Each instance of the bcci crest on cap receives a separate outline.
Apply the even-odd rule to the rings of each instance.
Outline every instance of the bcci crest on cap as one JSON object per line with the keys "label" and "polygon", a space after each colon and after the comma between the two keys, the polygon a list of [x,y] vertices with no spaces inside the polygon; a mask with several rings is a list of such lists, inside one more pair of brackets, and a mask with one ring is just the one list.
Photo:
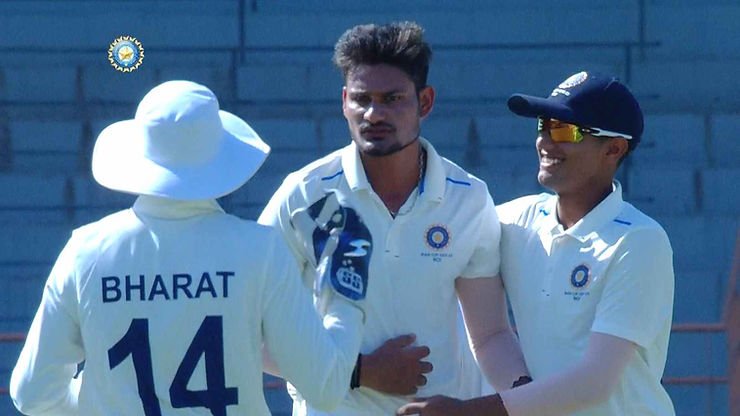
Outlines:
{"label": "bcci crest on cap", "polygon": [[552,91],[551,96],[555,96],[558,94],[562,94],[568,96],[570,95],[569,89],[581,84],[585,82],[588,77],[588,73],[584,71],[578,73],[571,76],[561,83]]}

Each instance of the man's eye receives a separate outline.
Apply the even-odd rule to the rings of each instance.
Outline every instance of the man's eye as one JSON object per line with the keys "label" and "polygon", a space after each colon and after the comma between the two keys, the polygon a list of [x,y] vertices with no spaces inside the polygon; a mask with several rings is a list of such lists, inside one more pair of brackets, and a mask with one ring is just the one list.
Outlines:
{"label": "man's eye", "polygon": [[353,99],[355,102],[363,106],[364,106],[370,103],[370,97],[365,95],[357,95],[359,96],[354,96]]}
{"label": "man's eye", "polygon": [[390,95],[386,97],[386,102],[390,102],[388,103],[399,101],[402,97],[399,95],[393,94],[395,95]]}

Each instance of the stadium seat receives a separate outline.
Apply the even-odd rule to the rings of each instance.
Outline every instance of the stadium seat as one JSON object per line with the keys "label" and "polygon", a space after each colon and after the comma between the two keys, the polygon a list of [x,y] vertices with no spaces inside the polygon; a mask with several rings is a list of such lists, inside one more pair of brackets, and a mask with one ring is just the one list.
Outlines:
{"label": "stadium seat", "polygon": [[[51,8],[46,2],[9,1],[0,3],[0,47],[36,47],[59,48],[62,53],[65,49],[86,48],[106,48],[117,36],[128,35],[137,37],[143,44],[146,52],[147,47],[177,46],[226,47],[238,45],[237,1],[213,1],[205,5],[201,2],[189,0],[185,1],[167,0],[153,2],[105,2],[103,6],[100,2],[54,1],[55,7]],[[187,56],[183,56],[183,62],[187,62]]]}
{"label": "stadium seat", "polygon": [[119,210],[128,208],[132,206],[136,196],[134,195],[113,191],[100,185],[89,175],[78,175],[72,179],[76,197],[75,199],[73,224],[78,226],[94,221]]}
{"label": "stadium seat", "polygon": [[10,131],[13,171],[18,171],[35,173],[44,172],[71,173],[81,170],[80,145],[82,134],[82,124],[74,121],[43,121],[29,120],[27,121],[11,121],[9,127]]}
{"label": "stadium seat", "polygon": [[1,79],[5,79],[0,85],[0,99],[25,103],[29,102],[42,103],[71,103],[75,102],[77,95],[76,85],[77,69],[71,64],[66,65],[60,64],[40,66],[37,62],[36,66],[17,67],[3,66]]}
{"label": "stadium seat", "polygon": [[[328,117],[324,118],[319,121],[321,148],[327,154],[332,151],[339,149],[351,143],[351,137],[349,132],[347,120],[343,118],[341,108],[338,103],[336,116]],[[422,134],[424,134],[424,122],[422,122]]]}
{"label": "stadium seat", "polygon": [[740,208],[740,193],[736,191],[740,181],[740,166],[736,165],[734,169],[727,168],[723,169],[707,169],[702,171],[702,183],[704,195],[704,209],[708,214],[725,215],[737,215]]}
{"label": "stadium seat", "polygon": [[740,103],[740,85],[736,82],[735,75],[740,72],[740,59],[719,59],[712,57],[696,60],[679,55],[671,59],[642,61],[633,63],[632,76],[630,84],[637,95],[657,96],[655,100],[645,101],[642,106],[648,112],[689,112],[702,113],[710,109],[736,108]]}
{"label": "stadium seat", "polygon": [[[157,68],[157,74],[156,78],[159,82],[163,82],[171,80],[187,80],[199,83],[206,86],[213,91],[218,98],[222,109],[232,112],[234,112],[234,108],[227,108],[225,104],[236,98],[236,87],[231,75],[231,60],[236,58],[229,54],[201,53],[201,59],[208,59],[207,63],[183,65],[180,63],[174,62],[168,65],[159,65]],[[179,60],[183,58],[180,55]]]}
{"label": "stadium seat", "polygon": [[740,143],[738,140],[738,132],[740,132],[740,115],[721,114],[712,117],[711,123],[710,157],[716,167],[731,168],[737,168],[740,163]]}
{"label": "stadium seat", "polygon": [[711,384],[707,385],[699,384],[680,384],[678,385],[667,385],[666,388],[673,402],[676,412],[676,416],[717,415],[721,416],[729,414],[727,402],[727,398],[729,395],[728,389],[726,384]]}
{"label": "stadium seat", "polygon": [[10,173],[8,174],[0,174],[0,189],[5,197],[0,200],[0,223],[4,224],[54,223],[60,223],[66,221],[69,215],[68,210],[75,199],[72,184],[65,175],[39,175],[20,173]]}
{"label": "stadium seat", "polygon": [[49,264],[53,262],[71,235],[72,227],[67,225],[9,223],[3,225],[3,232],[4,238],[0,240],[0,264],[6,263],[13,264]]}
{"label": "stadium seat", "polygon": [[737,216],[695,215],[686,216],[676,215],[655,215],[654,219],[660,223],[666,231],[670,239],[674,254],[674,267],[677,273],[690,272],[721,273],[728,274],[737,230],[740,223]]}
{"label": "stadium seat", "polygon": [[341,75],[327,59],[326,63],[311,64],[273,65],[250,65],[241,66],[238,70],[237,76],[238,98],[248,102],[261,102],[265,101],[280,102],[310,102],[330,100],[337,100],[341,97],[342,81]]}
{"label": "stadium seat", "polygon": [[[562,19],[561,8],[523,7],[500,7],[493,10],[460,11],[438,10],[421,11],[413,14],[413,19],[423,25],[429,33],[430,41],[437,45],[493,42],[502,43],[542,42],[548,43],[581,41],[584,33],[589,33],[589,39],[594,42],[637,41],[637,8],[603,3],[593,8],[572,8],[568,10],[568,20],[580,22],[578,25],[554,25],[550,22]],[[391,10],[381,13],[373,11],[350,13],[317,13],[315,9],[303,12],[279,11],[261,13],[258,7],[257,12],[247,14],[245,41],[251,46],[332,46],[341,33],[353,25],[378,21],[409,20],[410,16],[405,12]],[[291,27],[290,31],[274,31],[275,27]],[[313,30],[320,26],[323,30]]]}
{"label": "stadium seat", "polygon": [[673,323],[712,323],[720,321],[723,312],[725,289],[728,271],[713,272],[705,271],[697,272],[676,272],[675,277],[674,308]]}
{"label": "stadium seat", "polygon": [[[106,61],[96,64],[92,64],[86,67],[82,79],[82,89],[86,100],[123,104],[128,108],[135,108],[136,105],[151,88],[158,84],[153,70],[147,70],[143,67],[133,72],[124,74],[115,70]],[[131,115],[135,111],[129,110]]]}
{"label": "stadium seat", "polygon": [[[647,56],[656,61],[674,60],[678,57],[688,60],[693,60],[698,56],[719,56],[735,59],[740,58],[740,52],[736,48],[728,47],[728,40],[736,38],[736,18],[740,11],[740,4],[734,1],[720,0],[712,0],[704,2],[662,0],[652,1],[646,9],[646,37],[651,40],[660,42],[661,47],[647,51]],[[702,84],[717,75],[712,73],[696,74],[695,80]],[[678,89],[686,86],[676,81],[674,86]],[[671,72],[666,81],[673,79],[673,72]]]}
{"label": "stadium seat", "polygon": [[644,132],[640,143],[636,150],[629,156],[629,162],[632,167],[641,167],[687,169],[707,166],[706,132],[703,116],[689,113],[677,113],[679,114],[647,115],[644,120]]}
{"label": "stadium seat", "polygon": [[470,117],[460,116],[448,116],[431,111],[433,112],[423,120],[421,124],[421,135],[429,140],[435,146],[446,147],[465,146],[469,140],[472,120]]}
{"label": "stadium seat", "polygon": [[317,134],[317,126],[312,119],[304,118],[267,119],[259,118],[249,119],[247,116],[247,121],[266,143],[270,145],[273,151],[278,150],[306,150],[312,152],[319,147],[319,142]]}
{"label": "stadium seat", "polygon": [[536,172],[500,172],[489,170],[482,170],[478,176],[486,182],[495,204],[499,205],[519,197],[531,194],[538,194],[546,191],[546,189],[542,188],[537,181]]}
{"label": "stadium seat", "polygon": [[701,195],[697,195],[698,182],[696,171],[689,169],[667,168],[652,168],[646,167],[632,167],[628,174],[629,193],[628,201],[650,216],[665,214],[681,215],[688,214],[693,214],[697,212],[701,203]]}

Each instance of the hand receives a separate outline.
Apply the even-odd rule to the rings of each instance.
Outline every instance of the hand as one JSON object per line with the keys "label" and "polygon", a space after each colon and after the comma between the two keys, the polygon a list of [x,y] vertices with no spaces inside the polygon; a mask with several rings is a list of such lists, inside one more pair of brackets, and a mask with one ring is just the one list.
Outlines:
{"label": "hand", "polygon": [[396,337],[388,340],[370,354],[362,356],[362,370],[360,374],[360,385],[383,393],[399,395],[407,395],[414,394],[418,391],[418,387],[426,385],[427,380],[424,374],[432,371],[433,367],[431,362],[421,360],[430,354],[429,348],[425,346],[410,346],[417,339],[413,333]]}
{"label": "hand", "polygon": [[396,415],[412,415],[435,416],[445,416],[468,415],[465,410],[464,402],[461,400],[441,395],[437,395],[429,398],[417,398],[414,401],[403,406],[397,410]]}

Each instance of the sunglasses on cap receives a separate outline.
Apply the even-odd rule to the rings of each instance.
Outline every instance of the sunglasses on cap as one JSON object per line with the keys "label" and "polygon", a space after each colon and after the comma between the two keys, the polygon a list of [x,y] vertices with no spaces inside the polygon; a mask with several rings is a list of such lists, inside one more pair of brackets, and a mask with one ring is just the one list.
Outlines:
{"label": "sunglasses on cap", "polygon": [[548,131],[553,142],[564,143],[577,143],[581,142],[586,134],[598,137],[621,137],[630,140],[632,136],[603,129],[588,127],[581,127],[573,124],[562,122],[558,120],[538,117],[538,133]]}

